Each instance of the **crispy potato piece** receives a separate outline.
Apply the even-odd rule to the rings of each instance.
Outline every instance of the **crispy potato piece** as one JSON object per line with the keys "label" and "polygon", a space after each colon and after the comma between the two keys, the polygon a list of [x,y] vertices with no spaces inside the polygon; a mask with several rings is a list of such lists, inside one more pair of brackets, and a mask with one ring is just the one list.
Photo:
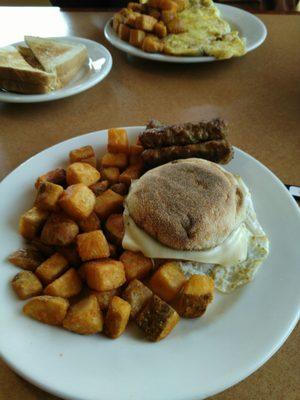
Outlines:
{"label": "crispy potato piece", "polygon": [[137,12],[145,12],[146,10],[146,5],[144,4],[139,3],[135,2],[130,2],[127,4],[127,8]]}
{"label": "crispy potato piece", "polygon": [[143,169],[143,165],[141,164],[135,164],[131,165],[121,174],[119,179],[121,183],[125,183],[126,185],[130,186],[132,180],[137,179],[142,175]]}
{"label": "crispy potato piece", "polygon": [[120,336],[125,330],[130,316],[131,307],[129,303],[123,299],[117,296],[114,296],[111,301],[109,305],[107,313],[105,319],[104,327],[104,331],[107,336],[111,338],[116,338]]}
{"label": "crispy potato piece", "polygon": [[90,288],[99,291],[105,291],[115,289],[123,285],[126,280],[124,266],[122,262],[114,260],[108,259],[104,261],[92,261],[85,264],[85,268],[86,278],[87,283]]}
{"label": "crispy potato piece", "polygon": [[118,29],[119,25],[123,22],[123,18],[121,14],[117,13],[113,15],[113,21],[112,25],[113,29],[116,33],[118,33]]}
{"label": "crispy potato piece", "polygon": [[188,318],[194,318],[202,316],[205,312],[208,305],[212,302],[214,295],[214,283],[213,279],[206,275],[192,275],[189,279],[183,286],[183,287],[174,303],[174,307],[175,307],[180,316]]}
{"label": "crispy potato piece", "polygon": [[94,210],[98,216],[102,219],[106,219],[110,214],[115,213],[121,212],[123,208],[123,202],[124,198],[110,189],[108,189],[103,193],[99,195],[96,199],[96,202]]}
{"label": "crispy potato piece", "polygon": [[89,164],[88,164],[84,162],[76,162],[74,163],[69,165],[66,172],[67,180],[68,185],[73,185],[78,183],[82,183],[86,185],[87,186],[89,186],[97,182],[100,178],[100,174],[98,170]]}
{"label": "crispy potato piece", "polygon": [[40,294],[41,293],[43,288],[41,283],[34,273],[30,271],[23,271],[19,273],[13,278],[13,279],[11,284],[13,289],[19,298],[23,300]]}
{"label": "crispy potato piece", "polygon": [[106,153],[102,158],[101,163],[104,168],[109,167],[125,168],[127,165],[128,160],[127,159],[127,155],[124,153],[117,153],[119,154],[111,153]]}
{"label": "crispy potato piece", "polygon": [[124,227],[123,215],[121,214],[111,214],[108,218],[105,225],[106,229],[108,233],[109,240],[113,242],[115,244],[119,246],[121,246],[125,230]]}
{"label": "crispy potato piece", "polygon": [[119,182],[119,178],[120,174],[119,168],[115,167],[107,167],[101,169],[101,173],[104,179],[106,180],[111,184]]}
{"label": "crispy potato piece", "polygon": [[96,168],[96,158],[94,150],[92,146],[88,145],[70,151],[69,156],[70,162],[71,164],[77,162],[83,162],[88,164],[95,168]]}
{"label": "crispy potato piece", "polygon": [[56,252],[54,246],[47,245],[42,242],[40,238],[41,237],[37,237],[30,241],[30,247],[45,257],[49,257]]}
{"label": "crispy potato piece", "polygon": [[78,252],[82,261],[87,261],[102,258],[106,258],[110,255],[108,243],[102,231],[100,230],[79,234],[77,237],[77,246]]}
{"label": "crispy potato piece", "polygon": [[155,8],[151,7],[148,7],[148,9],[147,14],[153,17],[158,20],[160,20],[161,16],[161,14],[159,10]]}
{"label": "crispy potato piece", "polygon": [[24,305],[23,310],[24,314],[43,323],[53,325],[61,325],[66,315],[69,305],[69,301],[63,298],[58,297],[46,296],[38,296],[31,299]]}
{"label": "crispy potato piece", "polygon": [[125,250],[121,255],[120,260],[124,264],[126,277],[127,281],[130,281],[134,279],[142,279],[146,277],[153,268],[153,264],[151,259],[145,256],[140,252],[133,252],[129,250]]}
{"label": "crispy potato piece", "polygon": [[58,201],[64,190],[65,189],[61,186],[47,181],[40,184],[35,201],[34,205],[40,209],[47,211],[56,211],[58,208]]}
{"label": "crispy potato piece", "polygon": [[153,53],[162,52],[163,50],[163,44],[160,40],[160,39],[153,35],[147,35],[144,40],[143,42],[142,49],[144,51]]}
{"label": "crispy potato piece", "polygon": [[116,193],[117,193],[123,196],[127,194],[128,192],[128,188],[126,184],[122,183],[116,183],[111,186],[110,189]]}
{"label": "crispy potato piece", "polygon": [[63,210],[72,218],[81,220],[88,217],[92,213],[95,203],[96,199],[94,193],[86,186],[82,183],[78,183],[70,186],[65,190],[59,201],[59,203]]}
{"label": "crispy potato piece", "polygon": [[64,258],[65,257],[68,262],[69,265],[73,267],[78,267],[82,262],[80,257],[78,253],[76,243],[73,243],[68,246],[60,247],[57,248],[57,252],[61,254]]}
{"label": "crispy potato piece", "polygon": [[163,12],[162,10],[161,16],[164,23],[166,24],[175,19],[176,17],[177,19],[177,13],[171,10],[164,10]]}
{"label": "crispy potato piece", "polygon": [[130,32],[130,28],[126,25],[122,23],[120,23],[118,27],[118,35],[120,39],[125,41],[128,42],[129,40]]}
{"label": "crispy potato piece", "polygon": [[142,146],[138,145],[132,145],[130,146],[129,157],[129,164],[131,165],[138,164],[142,166],[143,165],[143,161],[141,155],[141,154],[143,151],[144,150]]}
{"label": "crispy potato piece", "polygon": [[100,291],[91,290],[91,294],[95,295],[95,296],[97,299],[99,306],[102,311],[106,311],[108,308],[110,302],[113,297],[118,295],[119,291],[119,289],[115,289],[106,291],[98,292]]}
{"label": "crispy potato piece", "polygon": [[158,21],[154,26],[154,32],[159,38],[163,38],[163,37],[167,36],[167,28],[163,21]]}
{"label": "crispy potato piece", "polygon": [[121,128],[112,128],[108,130],[108,144],[107,146],[108,152],[113,153],[123,153],[127,154],[129,151],[129,144],[128,139],[127,132],[125,129]]}
{"label": "crispy potato piece", "polygon": [[157,19],[149,15],[141,15],[137,17],[135,21],[135,28],[139,29],[143,31],[151,32],[153,30],[154,26],[157,21]]}
{"label": "crispy potato piece", "polygon": [[73,268],[71,268],[61,276],[45,287],[44,292],[45,295],[56,296],[60,297],[67,298],[77,295],[81,292],[82,287],[82,283],[77,271]]}
{"label": "crispy potato piece", "polygon": [[25,238],[29,240],[33,239],[36,235],[37,236],[46,220],[49,214],[47,211],[39,209],[35,206],[23,214],[21,216],[19,222],[19,233]]}
{"label": "crispy potato piece", "polygon": [[169,33],[177,34],[185,32],[186,30],[183,25],[180,19],[178,18],[174,18],[174,19],[168,22],[167,24],[167,28]]}
{"label": "crispy potato piece", "polygon": [[94,334],[102,331],[103,327],[103,316],[98,304],[96,296],[92,295],[88,297],[83,299],[75,304],[71,305],[63,322],[63,327],[66,329],[79,334]]}
{"label": "crispy potato piece", "polygon": [[97,215],[93,212],[86,218],[81,220],[78,220],[78,224],[82,232],[89,232],[93,231],[98,230],[101,228],[101,224],[99,219]]}
{"label": "crispy potato piece", "polygon": [[43,283],[47,285],[56,279],[63,273],[67,270],[68,266],[68,262],[65,257],[58,253],[56,253],[46,260],[37,268],[35,272],[37,276]]}
{"label": "crispy potato piece", "polygon": [[79,232],[79,228],[77,224],[63,213],[52,213],[46,222],[42,230],[41,237],[41,241],[47,245],[66,246],[73,242],[75,238]]}
{"label": "crispy potato piece", "polygon": [[179,11],[178,10],[178,6],[177,2],[175,2],[171,0],[160,0],[158,8],[160,8],[162,10],[169,10],[175,12]]}
{"label": "crispy potato piece", "polygon": [[172,330],[179,321],[179,316],[177,312],[168,304],[155,295],[153,295],[146,305],[142,310],[137,316],[135,320],[140,329],[144,332],[147,338],[152,341],[158,341],[166,337]]}
{"label": "crispy potato piece", "polygon": [[31,248],[27,248],[23,249],[20,249],[12,253],[8,258],[9,262],[16,266],[25,270],[33,271],[44,261],[44,257],[43,256],[40,252],[35,249]]}
{"label": "crispy potato piece", "polygon": [[141,153],[142,153],[144,149],[143,146],[135,144],[134,145],[130,145],[129,152],[130,155],[141,155]]}
{"label": "crispy potato piece", "polygon": [[145,39],[146,34],[143,30],[137,29],[130,29],[130,32],[129,43],[136,47],[141,48],[143,43],[144,37]]}
{"label": "crispy potato piece", "polygon": [[109,184],[108,180],[105,180],[98,182],[90,186],[90,188],[94,193],[97,196],[107,190],[109,186]]}
{"label": "crispy potato piece", "polygon": [[52,170],[41,176],[36,180],[35,185],[36,189],[38,189],[41,183],[45,182],[49,182],[63,186],[67,185],[66,184],[66,171],[62,168],[57,168],[54,170]]}
{"label": "crispy potato piece", "polygon": [[137,315],[151,298],[153,294],[151,290],[140,281],[134,278],[129,284],[121,296],[131,305],[131,318],[135,318]]}
{"label": "crispy potato piece", "polygon": [[127,26],[131,27],[135,27],[136,18],[141,15],[139,12],[136,12],[130,9],[127,11],[129,11],[128,15],[125,17],[124,18],[124,22]]}
{"label": "crispy potato piece", "polygon": [[174,299],[180,290],[183,285],[185,281],[185,277],[179,266],[173,262],[166,262],[154,273],[150,280],[150,286],[154,293],[156,294],[164,300],[168,302]]}

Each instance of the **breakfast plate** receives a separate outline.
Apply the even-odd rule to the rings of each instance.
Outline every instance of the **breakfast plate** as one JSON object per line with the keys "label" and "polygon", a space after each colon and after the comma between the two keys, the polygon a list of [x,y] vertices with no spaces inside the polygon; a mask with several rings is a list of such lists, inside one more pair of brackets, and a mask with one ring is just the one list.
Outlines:
{"label": "breakfast plate", "polygon": [[[299,319],[300,294],[298,284],[300,277],[299,261],[300,253],[297,239],[300,227],[300,214],[297,205],[284,186],[274,174],[251,156],[236,148],[234,158],[225,168],[242,176],[252,193],[256,212],[270,240],[270,253],[253,282],[229,295],[218,295],[203,318],[181,322],[165,341],[157,343],[146,342],[134,325],[116,341],[99,335],[85,336],[76,335],[58,328],[44,325],[23,316],[21,310],[23,303],[16,300],[9,283],[17,271],[7,260],[8,254],[23,245],[17,231],[19,215],[30,207],[34,198],[33,181],[46,171],[66,164],[69,151],[81,146],[92,145],[98,154],[104,153],[106,148],[106,129],[70,139],[47,149],[26,161],[4,179],[0,185],[0,201],[2,244],[0,251],[1,264],[0,297],[1,310],[0,317],[0,350],[2,359],[17,373],[35,385],[62,398],[77,400],[127,400],[132,399],[155,400],[189,400],[204,399],[233,385],[250,375],[270,358],[286,340]],[[143,127],[126,127],[130,140],[134,140]]]}
{"label": "breakfast plate", "polygon": [[[43,94],[22,94],[5,91],[0,90],[0,102],[23,103],[32,103],[56,100],[74,95],[86,90],[92,87],[104,79],[110,71],[112,66],[112,58],[110,52],[102,45],[94,41],[88,39],[77,37],[59,37],[61,38],[54,38],[63,42],[66,41],[76,44],[82,44],[86,46],[88,53],[88,62],[83,66],[75,77],[64,87],[58,90]],[[24,42],[14,43],[14,46],[24,44]]]}
{"label": "breakfast plate", "polygon": [[[267,34],[267,30],[264,24],[260,19],[246,11],[228,5],[215,3],[220,12],[223,19],[228,22],[231,27],[238,31],[240,36],[246,39],[246,52],[250,52],[260,46],[264,41]],[[106,39],[115,47],[131,55],[155,61],[178,63],[190,63],[209,62],[218,60],[214,57],[208,56],[173,56],[161,54],[148,53],[139,49],[120,39],[111,26],[112,18],[106,23],[104,31]]]}

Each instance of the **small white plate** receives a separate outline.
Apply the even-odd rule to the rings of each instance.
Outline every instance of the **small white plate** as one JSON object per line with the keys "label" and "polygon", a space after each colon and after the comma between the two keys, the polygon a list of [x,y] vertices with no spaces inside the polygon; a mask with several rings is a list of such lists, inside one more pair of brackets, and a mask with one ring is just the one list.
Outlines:
{"label": "small white plate", "polygon": [[[222,18],[228,22],[232,28],[239,31],[240,36],[246,39],[246,51],[249,52],[260,46],[264,41],[267,34],[267,30],[263,22],[258,18],[250,13],[238,8],[222,4],[216,4],[221,13]],[[217,61],[216,57],[206,56],[172,56],[168,55],[147,53],[139,49],[120,39],[112,28],[111,24],[112,18],[106,23],[104,32],[106,39],[115,47],[129,54],[134,56],[156,61],[176,63],[193,63]]]}
{"label": "small white plate", "polygon": [[[112,66],[112,58],[110,53],[103,45],[91,40],[78,37],[69,36],[65,37],[55,37],[55,39],[65,42],[83,44],[87,47],[88,55],[88,62],[82,67],[78,73],[67,85],[60,89],[44,94],[37,94],[33,95],[25,94],[21,94],[0,90],[0,102],[23,103],[30,103],[50,101],[72,96],[88,89],[92,87],[104,79],[110,71]],[[24,44],[24,42],[14,43],[15,46]]]}
{"label": "small white plate", "polygon": [[[102,335],[82,336],[58,328],[45,325],[24,316],[21,311],[24,302],[17,299],[10,286],[10,281],[19,270],[7,262],[7,255],[23,245],[17,230],[19,215],[32,206],[35,194],[34,183],[37,176],[53,168],[66,165],[69,151],[80,146],[93,145],[98,155],[105,153],[107,141],[107,130],[76,137],[58,144],[36,155],[21,165],[4,179],[0,186],[0,229],[1,235],[0,257],[1,263],[0,296],[0,352],[5,362],[20,375],[37,386],[60,397],[77,400],[200,400],[223,390],[245,378],[269,359],[285,341],[299,319],[300,293],[299,289],[300,273],[299,263],[300,255],[299,239],[300,215],[297,205],[281,182],[263,165],[239,149],[235,149],[235,157],[226,168],[241,175],[251,190],[258,218],[270,239],[270,254],[257,274],[253,282],[229,295],[218,295],[203,318],[191,320],[182,320],[165,340],[157,343],[147,342],[133,324],[119,339],[111,340]],[[128,128],[129,137],[133,140],[143,127]]]}

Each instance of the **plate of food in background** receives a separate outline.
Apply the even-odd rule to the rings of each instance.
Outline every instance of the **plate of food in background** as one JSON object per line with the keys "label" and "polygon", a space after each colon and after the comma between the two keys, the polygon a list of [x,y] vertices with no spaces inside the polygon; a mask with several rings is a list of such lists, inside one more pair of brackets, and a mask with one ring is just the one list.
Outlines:
{"label": "plate of food in background", "polygon": [[90,88],[105,78],[112,68],[112,59],[108,50],[98,43],[87,39],[75,37],[67,37],[45,38],[29,36],[25,36],[25,41],[13,45],[0,48],[0,101],[6,102],[25,103],[50,101],[74,95]]}
{"label": "plate of food in background", "polygon": [[1,260],[0,301],[2,305],[0,339],[1,356],[10,367],[30,382],[60,397],[81,400],[106,399],[183,400],[203,399],[239,382],[265,363],[284,342],[299,319],[299,249],[297,241],[300,223],[298,206],[281,182],[261,163],[228,142],[226,124],[220,119],[167,126],[154,120],[146,127],[113,128],[76,137],[49,148],[31,158],[6,177],[0,185],[1,232],[5,232],[0,250]]}
{"label": "plate of food in background", "polygon": [[241,9],[223,4],[214,4],[212,0],[150,0],[142,3],[128,3],[128,6],[117,13],[107,23],[105,27],[105,35],[108,41],[120,50],[132,55],[152,60],[179,63],[187,63],[208,62],[227,59],[234,57],[240,57],[260,46],[266,38],[267,30],[262,21],[253,15]]}

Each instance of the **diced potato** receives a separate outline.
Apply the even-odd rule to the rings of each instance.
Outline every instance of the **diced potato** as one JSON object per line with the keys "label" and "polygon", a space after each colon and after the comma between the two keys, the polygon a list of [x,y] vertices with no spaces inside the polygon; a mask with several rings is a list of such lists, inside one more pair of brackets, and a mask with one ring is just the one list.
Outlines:
{"label": "diced potato", "polygon": [[178,6],[177,2],[170,0],[160,0],[158,8],[160,8],[162,10],[169,10],[175,12],[179,11],[178,10]]}
{"label": "diced potato", "polygon": [[137,179],[140,177],[143,171],[143,165],[139,164],[133,164],[135,165],[131,165],[120,175],[119,179],[121,183],[125,183],[126,185],[130,186],[132,180]]}
{"label": "diced potato", "polygon": [[180,290],[183,285],[185,281],[185,277],[177,263],[171,262],[166,262],[154,273],[150,280],[150,286],[154,293],[156,294],[164,300],[168,302],[174,299]]}
{"label": "diced potato", "polygon": [[98,304],[96,296],[90,294],[90,296],[82,300],[75,304],[71,305],[63,322],[63,327],[66,329],[79,334],[94,334],[102,331],[103,327],[103,316]]}
{"label": "diced potato", "polygon": [[82,262],[80,257],[78,253],[76,243],[75,243],[70,244],[70,245],[62,247],[58,247],[57,251],[67,260],[69,265],[73,267],[78,267]]}
{"label": "diced potato", "polygon": [[78,252],[82,261],[87,261],[102,258],[106,258],[110,256],[108,243],[102,231],[100,230],[79,234],[77,237],[77,246]]}
{"label": "diced potato", "polygon": [[121,214],[111,214],[108,218],[105,225],[106,229],[108,233],[109,240],[113,242],[115,244],[119,246],[121,246],[125,230],[124,227],[123,215]]}
{"label": "diced potato", "polygon": [[48,285],[44,290],[44,295],[57,296],[67,298],[77,295],[81,292],[82,287],[82,283],[80,277],[78,273],[75,269],[71,268],[61,276]]}
{"label": "diced potato", "polygon": [[148,7],[148,13],[147,11],[148,15],[149,15],[153,17],[158,20],[162,19],[161,18],[161,14],[159,10],[155,8],[151,7]]}
{"label": "diced potato", "polygon": [[120,24],[121,23],[123,22],[123,18],[119,13],[115,13],[113,17],[113,21],[112,25],[113,29],[116,33],[118,32],[118,28]]}
{"label": "diced potato", "polygon": [[104,168],[106,167],[110,167],[125,168],[127,165],[127,155],[124,153],[117,153],[119,154],[113,153],[106,153],[102,158],[101,163]]}
{"label": "diced potato", "polygon": [[141,15],[137,17],[135,21],[135,26],[136,28],[141,30],[150,32],[153,30],[154,26],[157,21],[156,18],[153,17],[149,15]]}
{"label": "diced potato", "polygon": [[113,258],[117,258],[117,246],[111,243],[108,243],[110,252],[110,257]]}
{"label": "diced potato", "polygon": [[24,314],[43,323],[53,325],[61,325],[66,315],[69,305],[69,301],[63,298],[58,297],[46,296],[38,296],[31,299],[24,305],[23,310]]}
{"label": "diced potato", "polygon": [[48,245],[66,246],[73,242],[75,238],[79,232],[79,228],[77,224],[63,213],[52,213],[46,222],[42,230],[41,237],[42,242]]}
{"label": "diced potato", "polygon": [[145,4],[138,3],[136,2],[130,2],[127,4],[127,8],[137,12],[145,12],[146,10]]}
{"label": "diced potato", "polygon": [[105,180],[98,182],[90,186],[90,188],[94,193],[97,196],[107,190],[109,186],[109,184],[108,180]]}
{"label": "diced potato", "polygon": [[118,295],[119,291],[119,289],[114,289],[112,290],[105,291],[99,292],[100,291],[91,290],[91,294],[95,295],[95,296],[97,299],[99,306],[101,310],[106,311],[108,308],[109,304],[111,300],[114,296]]}
{"label": "diced potato", "polygon": [[184,284],[182,289],[179,294],[177,299],[175,299],[174,307],[175,307],[180,316],[188,318],[194,318],[202,316],[205,312],[208,305],[212,302],[214,295],[214,283],[213,279],[206,275],[192,275],[186,283]]}
{"label": "diced potato", "polygon": [[160,39],[153,35],[147,35],[144,40],[143,42],[142,49],[143,51],[148,52],[155,53],[164,51],[163,50],[163,43]]}
{"label": "diced potato", "polygon": [[58,201],[64,190],[62,186],[45,181],[47,182],[40,183],[34,205],[40,209],[48,211],[54,211],[58,209]]}
{"label": "diced potato", "polygon": [[38,252],[45,257],[50,257],[53,253],[54,255],[55,250],[54,246],[47,245],[42,242],[40,237],[37,237],[30,241],[30,245],[34,250]]}
{"label": "diced potato", "polygon": [[102,219],[106,219],[110,214],[115,213],[121,212],[123,208],[123,202],[124,198],[120,195],[109,189],[104,192],[98,196],[97,196],[95,205],[94,210],[98,216]]}
{"label": "diced potato", "polygon": [[67,214],[72,218],[80,220],[88,217],[92,213],[95,203],[96,199],[94,193],[88,187],[81,183],[69,186],[64,192],[59,201],[60,205]]}
{"label": "diced potato", "polygon": [[139,12],[136,12],[130,9],[128,15],[124,18],[124,22],[127,26],[131,27],[135,27],[135,24],[137,17],[141,15]]}
{"label": "diced potato", "polygon": [[185,32],[186,30],[183,25],[182,21],[178,18],[175,18],[169,22],[167,22],[167,28],[169,33],[177,34]]}
{"label": "diced potato", "polygon": [[167,36],[167,28],[163,21],[160,21],[156,23],[154,27],[154,32],[159,38],[163,38],[163,37]]}
{"label": "diced potato", "polygon": [[78,224],[82,232],[89,232],[93,231],[98,230],[100,229],[101,225],[100,221],[97,215],[93,212],[86,218],[81,220],[78,220]]}
{"label": "diced potato", "polygon": [[87,283],[90,288],[99,291],[105,291],[115,289],[123,285],[126,280],[124,266],[122,262],[114,260],[108,259],[104,261],[92,261],[85,264],[85,268],[86,278]]}
{"label": "diced potato", "polygon": [[161,14],[163,22],[166,24],[175,19],[176,17],[177,19],[177,13],[171,10],[163,10]]}
{"label": "diced potato", "polygon": [[136,47],[141,48],[143,43],[144,37],[145,39],[146,34],[143,30],[137,29],[130,29],[130,32],[129,43]]}
{"label": "diced potato", "polygon": [[144,150],[142,146],[138,145],[132,145],[131,147],[130,145],[129,163],[130,165],[139,164],[142,168],[143,162],[141,155],[141,154],[143,151]]}
{"label": "diced potato", "polygon": [[111,338],[117,338],[125,331],[130,315],[131,308],[130,304],[126,301],[117,296],[114,296],[111,301],[109,305],[107,313],[105,319],[104,327],[104,331],[107,336]]}
{"label": "diced potato", "polygon": [[119,182],[119,178],[120,174],[119,168],[115,167],[105,167],[107,168],[102,168],[101,171],[102,177],[110,183],[115,183]]}
{"label": "diced potato", "polygon": [[62,168],[57,168],[54,170],[50,171],[45,174],[41,176],[36,180],[35,185],[36,189],[38,189],[41,183],[45,182],[49,182],[63,186],[67,185],[66,184],[66,171]]}
{"label": "diced potato", "polygon": [[127,154],[129,150],[128,138],[126,129],[121,128],[112,128],[108,130],[108,144],[107,146],[108,152],[113,153],[123,153]]}
{"label": "diced potato", "polygon": [[15,276],[12,281],[12,287],[15,292],[19,298],[23,300],[40,294],[41,293],[43,288],[41,283],[34,273],[30,271],[22,271]]}
{"label": "diced potato", "polygon": [[145,256],[140,252],[133,252],[129,250],[125,250],[121,256],[119,260],[123,262],[125,268],[125,272],[127,281],[130,281],[134,279],[142,279],[146,277],[153,268],[153,264],[151,259]]}
{"label": "diced potato", "polygon": [[29,240],[33,239],[36,235],[37,236],[46,220],[49,214],[48,212],[37,208],[38,207],[33,207],[22,215],[20,218],[19,223],[19,233],[25,238]]}
{"label": "diced potato", "polygon": [[20,249],[11,254],[8,258],[9,262],[20,268],[24,269],[25,270],[34,271],[44,260],[44,258],[42,254],[38,251],[32,248],[27,248],[23,249]]}
{"label": "diced potato", "polygon": [[113,185],[109,188],[116,193],[117,193],[123,196],[127,194],[128,192],[128,188],[126,184],[122,183],[117,183]]}
{"label": "diced potato", "polygon": [[130,145],[129,151],[130,155],[141,155],[142,151],[143,153],[144,148],[140,145],[134,144],[136,145]]}
{"label": "diced potato", "polygon": [[47,285],[56,279],[63,273],[65,272],[68,267],[68,262],[65,257],[58,253],[56,253],[46,260],[37,268],[35,272],[37,276],[43,283]]}
{"label": "diced potato", "polygon": [[118,35],[121,40],[123,40],[127,42],[129,41],[130,29],[128,26],[122,23],[120,23],[118,27]]}
{"label": "diced potato", "polygon": [[153,295],[146,305],[142,310],[137,316],[135,320],[140,329],[144,332],[147,338],[152,341],[158,341],[166,337],[172,330],[179,321],[179,316],[177,312],[168,304],[155,295]]}
{"label": "diced potato", "polygon": [[141,282],[137,279],[133,279],[129,284],[121,296],[131,305],[131,318],[135,318],[137,315],[151,298],[153,294],[151,290]]}
{"label": "diced potato", "polygon": [[83,147],[82,147],[72,150],[69,154],[70,163],[81,162],[83,162],[89,164],[93,167],[96,168],[96,158],[94,150],[92,146],[88,145]]}
{"label": "diced potato", "polygon": [[69,165],[66,172],[67,180],[68,185],[72,185],[80,183],[86,184],[84,185],[89,186],[97,182],[100,178],[100,174],[98,170],[89,164],[88,164],[84,162],[76,162],[74,163]]}

